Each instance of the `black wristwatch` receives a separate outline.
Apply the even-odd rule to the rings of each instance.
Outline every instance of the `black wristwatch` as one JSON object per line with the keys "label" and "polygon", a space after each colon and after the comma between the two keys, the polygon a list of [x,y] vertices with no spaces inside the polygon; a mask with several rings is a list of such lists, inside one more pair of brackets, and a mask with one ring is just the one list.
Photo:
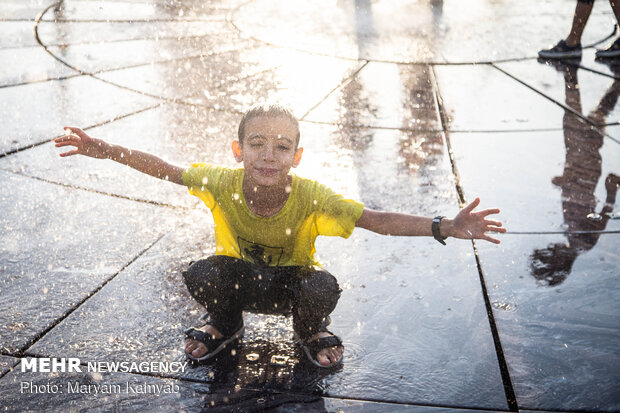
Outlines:
{"label": "black wristwatch", "polygon": [[445,241],[444,240],[448,237],[442,237],[440,233],[440,226],[441,220],[445,217],[443,216],[438,216],[433,219],[431,228],[432,230],[433,237],[439,242],[444,245],[446,245]]}

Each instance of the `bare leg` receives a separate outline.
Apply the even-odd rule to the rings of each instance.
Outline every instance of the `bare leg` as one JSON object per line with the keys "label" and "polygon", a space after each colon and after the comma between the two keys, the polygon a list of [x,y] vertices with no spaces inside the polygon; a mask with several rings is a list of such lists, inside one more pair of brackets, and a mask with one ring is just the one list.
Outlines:
{"label": "bare leg", "polygon": [[[581,42],[581,38],[587,22],[591,13],[594,4],[583,3],[578,1],[576,7],[570,33],[569,34],[565,41],[567,45],[572,47]],[[615,6],[611,5],[618,19],[618,15],[616,11]],[[615,2],[611,0],[612,4]]]}

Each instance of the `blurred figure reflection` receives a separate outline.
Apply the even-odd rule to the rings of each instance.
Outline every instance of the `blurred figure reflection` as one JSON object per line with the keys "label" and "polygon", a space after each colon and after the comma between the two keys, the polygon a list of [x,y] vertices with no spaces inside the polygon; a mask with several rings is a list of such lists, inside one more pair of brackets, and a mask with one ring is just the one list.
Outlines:
{"label": "blurred figure reflection", "polygon": [[[566,155],[563,174],[552,179],[553,184],[561,188],[563,215],[567,233],[568,243],[555,243],[544,249],[535,250],[531,256],[531,274],[542,284],[552,286],[562,283],[570,273],[573,265],[578,255],[593,248],[599,240],[600,232],[605,229],[613,209],[620,178],[611,172],[605,179],[606,196],[605,203],[600,212],[595,212],[597,201],[595,194],[596,187],[602,173],[602,159],[599,151],[604,142],[604,129],[593,127],[571,112],[566,111],[563,120],[564,138],[566,149]],[[553,61],[553,66],[564,75],[566,104],[577,112],[582,113],[581,100],[577,76],[577,67]],[[615,79],[588,118],[598,124],[604,124],[604,119],[615,107],[620,91],[620,80]],[[620,66],[611,66],[616,73],[620,73]],[[593,231],[585,234],[579,233],[584,231]]]}

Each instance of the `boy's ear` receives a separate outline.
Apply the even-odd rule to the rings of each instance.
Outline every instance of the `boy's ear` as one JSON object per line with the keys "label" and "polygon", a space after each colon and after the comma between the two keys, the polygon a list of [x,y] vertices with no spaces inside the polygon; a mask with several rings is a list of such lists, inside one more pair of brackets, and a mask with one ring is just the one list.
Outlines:
{"label": "boy's ear", "polygon": [[243,156],[242,147],[239,141],[237,140],[233,140],[231,147],[233,154],[234,157],[237,162],[242,162],[243,160]]}
{"label": "boy's ear", "polygon": [[297,149],[295,153],[294,158],[292,165],[292,167],[296,168],[299,164],[301,161],[303,152],[303,148],[301,147]]}

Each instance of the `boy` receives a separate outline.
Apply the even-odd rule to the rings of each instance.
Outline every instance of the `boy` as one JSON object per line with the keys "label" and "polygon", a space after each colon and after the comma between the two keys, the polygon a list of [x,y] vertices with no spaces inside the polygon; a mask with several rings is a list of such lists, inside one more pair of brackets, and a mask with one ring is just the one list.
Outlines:
{"label": "boy", "polygon": [[61,153],[61,157],[79,154],[101,159],[111,159],[144,173],[188,187],[191,194],[200,198],[212,211],[215,224],[216,255],[193,263],[184,274],[184,280],[192,296],[206,307],[208,315],[204,326],[187,330],[185,350],[189,359],[200,361],[213,357],[243,333],[242,311],[247,310],[269,313],[292,313],[294,330],[308,358],[318,367],[333,367],[341,362],[344,349],[341,340],[326,329],[341,292],[335,278],[326,271],[316,267],[314,241],[318,235],[326,235],[348,237],[356,226],[382,234],[417,236],[433,236],[442,243],[449,236],[466,239],[482,239],[495,243],[500,241],[489,236],[485,232],[506,232],[500,222],[485,219],[489,215],[499,213],[497,209],[472,212],[479,203],[477,199],[458,213],[454,219],[428,218],[405,214],[374,211],[353,200],[348,200],[316,182],[288,173],[300,163],[303,151],[299,144],[300,134],[298,121],[290,111],[278,105],[258,105],[246,112],[239,125],[238,139],[232,142],[232,151],[237,162],[243,162],[243,168],[233,169],[204,164],[194,164],[186,169],[168,163],[156,156],[114,145],[90,137],[77,127],[65,127],[70,133],[55,140],[57,147],[74,146],[73,150]]}

